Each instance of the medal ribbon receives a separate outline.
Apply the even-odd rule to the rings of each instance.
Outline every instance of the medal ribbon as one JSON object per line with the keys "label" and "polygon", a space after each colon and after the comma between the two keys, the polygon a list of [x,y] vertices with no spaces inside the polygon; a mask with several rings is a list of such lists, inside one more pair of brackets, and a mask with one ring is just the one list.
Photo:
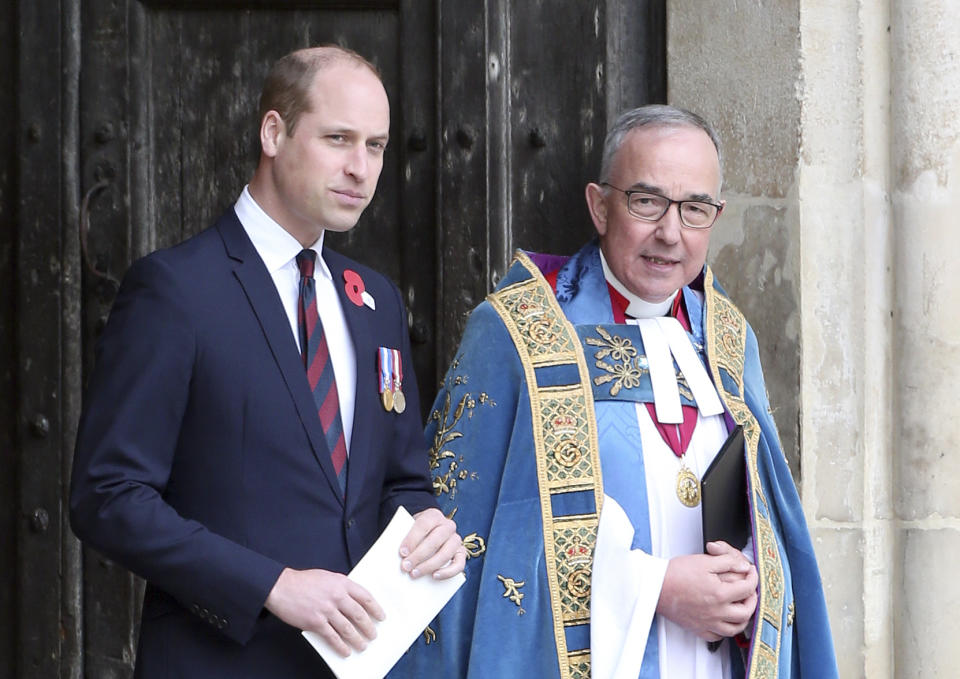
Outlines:
{"label": "medal ribbon", "polygon": [[379,390],[381,394],[387,391],[393,391],[393,366],[392,368],[393,357],[392,350],[385,347],[379,347],[378,354],[379,378]]}
{"label": "medal ribbon", "polygon": [[400,391],[402,387],[402,363],[400,353],[398,349],[390,349],[391,355],[391,374],[393,389],[397,391]]}

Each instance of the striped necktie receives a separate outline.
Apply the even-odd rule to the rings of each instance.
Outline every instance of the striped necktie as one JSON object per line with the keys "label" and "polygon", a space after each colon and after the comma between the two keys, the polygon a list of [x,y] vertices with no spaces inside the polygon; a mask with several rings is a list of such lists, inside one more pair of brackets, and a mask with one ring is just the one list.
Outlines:
{"label": "striped necktie", "polygon": [[301,276],[299,285],[298,322],[301,353],[311,389],[342,495],[345,495],[347,467],[347,455],[333,365],[331,360],[325,335],[318,313],[314,275],[317,253],[311,249],[304,249],[296,257]]}

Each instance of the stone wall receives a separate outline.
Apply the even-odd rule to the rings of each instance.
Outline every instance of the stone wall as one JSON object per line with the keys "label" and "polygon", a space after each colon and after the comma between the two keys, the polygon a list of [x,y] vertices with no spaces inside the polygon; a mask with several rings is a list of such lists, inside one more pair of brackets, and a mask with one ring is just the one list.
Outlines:
{"label": "stone wall", "polygon": [[960,115],[960,12],[954,0],[899,1],[891,3],[891,136],[891,185],[894,300],[892,311],[893,413],[893,509],[897,522],[898,551],[894,557],[893,606],[897,676],[957,676],[960,659],[960,626],[956,612],[960,606],[960,436],[960,421],[957,397],[960,374]]}
{"label": "stone wall", "polygon": [[955,610],[960,603],[957,565],[960,554],[960,420],[953,396],[960,376],[960,89],[960,14],[952,0],[734,0],[726,3],[668,0],[668,102],[698,111],[716,124],[724,142],[727,210],[713,234],[710,261],[757,331],[775,413],[818,550],[842,678],[953,677],[960,658]]}

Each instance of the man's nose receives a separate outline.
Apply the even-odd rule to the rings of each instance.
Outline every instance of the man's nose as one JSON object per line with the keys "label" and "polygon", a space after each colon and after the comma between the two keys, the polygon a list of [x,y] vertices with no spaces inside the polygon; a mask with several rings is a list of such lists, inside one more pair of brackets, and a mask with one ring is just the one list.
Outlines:
{"label": "man's nose", "polygon": [[674,244],[680,240],[682,230],[683,226],[680,217],[680,207],[679,203],[673,203],[669,207],[664,215],[658,220],[656,233],[658,238],[669,244]]}
{"label": "man's nose", "polygon": [[345,168],[345,172],[359,181],[363,181],[367,176],[369,170],[367,152],[365,145],[360,145],[350,149]]}

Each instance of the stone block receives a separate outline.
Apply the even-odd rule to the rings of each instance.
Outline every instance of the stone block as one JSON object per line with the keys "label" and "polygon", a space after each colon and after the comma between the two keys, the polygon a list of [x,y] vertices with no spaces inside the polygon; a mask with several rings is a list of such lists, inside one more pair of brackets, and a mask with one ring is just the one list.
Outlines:
{"label": "stone block", "polygon": [[817,527],[811,531],[821,573],[839,669],[839,676],[848,679],[863,676],[864,604],[863,577],[863,532],[858,528],[829,528]]}
{"label": "stone block", "polygon": [[[800,471],[799,445],[800,371],[798,261],[788,225],[787,207],[775,204],[751,204],[742,209],[734,209],[720,219],[712,236],[710,261],[722,285],[753,327],[758,340],[768,395],[783,447],[795,480],[799,485]],[[727,196],[730,205],[740,202],[736,196]]]}
{"label": "stone block", "polygon": [[792,186],[799,147],[800,102],[797,94],[800,80],[799,43],[799,0],[782,0],[774,12],[763,3],[740,3],[735,12],[724,3],[705,3],[698,0],[673,0],[667,3],[668,39],[667,61],[668,102],[700,113],[715,126],[724,146],[725,185],[732,191],[775,197],[785,196]]}
{"label": "stone block", "polygon": [[946,184],[941,184],[934,167],[923,172],[914,183],[895,192],[893,199],[896,228],[895,262],[897,283],[896,329],[897,349],[893,359],[896,370],[895,397],[897,511],[902,519],[921,519],[933,515],[960,517],[960,457],[956,453],[960,440],[960,418],[956,417],[956,386],[960,378],[960,316],[954,311],[960,292],[960,278],[957,274],[957,253],[960,248],[960,236],[956,217],[960,208],[960,142],[959,138],[951,149],[941,149],[949,160],[945,169]]}
{"label": "stone block", "polygon": [[953,526],[938,528],[909,528],[902,531],[903,560],[900,566],[900,587],[894,587],[896,679],[921,677],[956,677],[960,666],[960,618],[956,615],[960,605],[960,580],[957,576],[960,562],[960,530]]}

